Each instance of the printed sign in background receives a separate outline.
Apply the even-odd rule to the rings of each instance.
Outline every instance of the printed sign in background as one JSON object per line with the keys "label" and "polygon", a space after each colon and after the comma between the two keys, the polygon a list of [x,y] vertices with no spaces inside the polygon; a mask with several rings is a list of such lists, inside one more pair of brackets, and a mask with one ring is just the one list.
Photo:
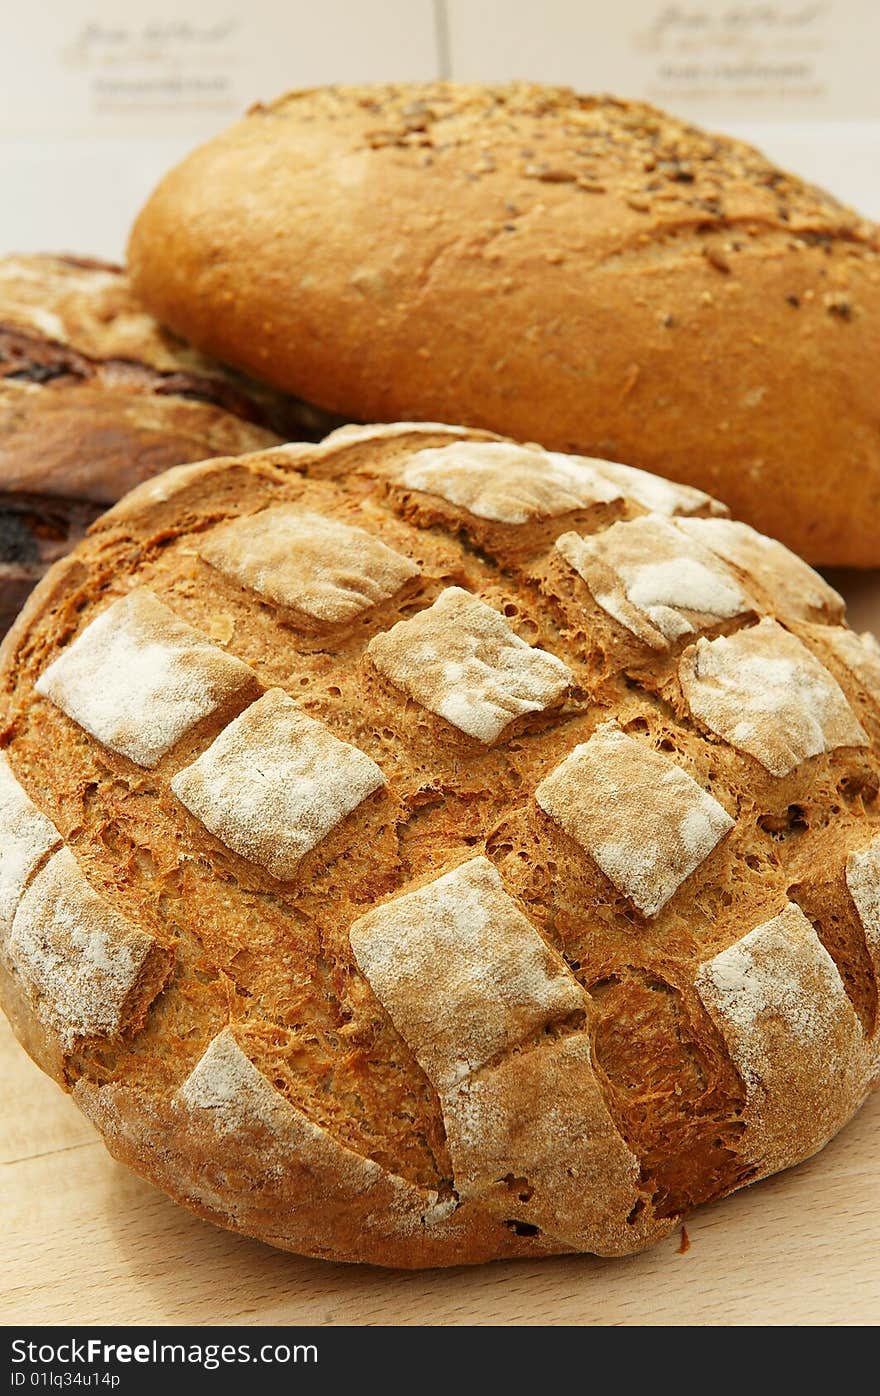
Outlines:
{"label": "printed sign in background", "polygon": [[349,0],[145,0],[139,7],[112,0],[32,0],[7,21],[0,53],[0,174],[3,189],[0,250],[57,246],[118,257],[130,219],[162,171],[192,145],[227,124],[253,101],[296,85],[443,75],[468,80],[525,77],[648,99],[694,119],[758,141],[775,158],[880,218],[880,87],[874,73],[880,42],[879,0],[604,0]]}
{"label": "printed sign in background", "polygon": [[437,74],[437,13],[432,0],[139,0],[23,0],[11,22],[5,18],[0,57],[0,250],[54,248],[120,257],[133,215],[161,174],[195,144],[229,124],[254,101],[296,86]]}
{"label": "printed sign in background", "polygon": [[450,67],[463,79],[520,75],[526,71],[540,79],[582,86],[587,73],[589,86],[636,95],[702,121],[880,119],[880,89],[876,79],[880,8],[875,0],[628,0],[600,5],[581,0],[485,0],[446,0]]}

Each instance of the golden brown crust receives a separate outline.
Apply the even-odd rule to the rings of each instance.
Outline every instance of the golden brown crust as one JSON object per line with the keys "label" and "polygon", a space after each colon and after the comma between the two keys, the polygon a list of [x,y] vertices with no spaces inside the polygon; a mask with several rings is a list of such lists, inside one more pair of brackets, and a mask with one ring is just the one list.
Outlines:
{"label": "golden brown crust", "polygon": [[880,246],[876,228],[738,141],[706,134],[650,107],[523,84],[465,87],[442,83],[296,92],[252,111],[246,119],[196,151],[162,181],[135,225],[128,254],[135,286],[160,319],[219,357],[354,420],[421,418],[467,422],[553,447],[625,461],[705,488],[730,504],[735,515],[780,538],[813,562],[871,566],[880,562],[877,501],[880,451],[871,365],[880,359]]}
{"label": "golden brown crust", "polygon": [[333,425],[331,420],[208,359],[162,328],[137,300],[124,273],[115,266],[71,258],[35,255],[0,258],[0,634],[6,628],[35,581],[66,548],[74,544],[105,503],[111,503],[142,480],[181,462],[249,451],[292,437],[314,438]]}
{"label": "golden brown crust", "polygon": [[[348,429],[321,443],[177,468],[123,499],[39,586],[0,651],[0,808],[7,833],[0,841],[0,992],[21,1041],[75,1096],[117,1155],[202,1215],[291,1250],[415,1267],[583,1249],[618,1255],[651,1243],[689,1210],[818,1149],[856,1110],[880,1064],[876,1003],[880,956],[880,696],[864,645],[844,643],[837,600],[811,582],[809,619],[772,617],[773,569],[789,613],[791,564],[778,550],[726,572],[720,552],[693,550],[688,494],[659,530],[671,550],[713,562],[673,586],[665,552],[646,579],[641,549],[651,483],[631,476],[612,513],[562,511],[545,491],[518,520],[492,519],[491,547],[471,539],[487,523],[468,508],[504,493],[500,475],[459,505],[446,500],[447,476],[422,478],[418,498],[399,483],[419,453],[489,438],[437,426]],[[253,567],[226,573],[207,561],[241,518],[288,530],[294,512],[327,520],[321,594],[335,596],[352,576],[351,560],[331,548],[338,528],[357,528],[408,563],[402,585],[308,617],[267,591]],[[758,711],[783,732],[784,774],[706,725],[681,672],[695,648],[759,635],[762,662],[800,665],[812,727],[782,705]],[[374,658],[375,643],[439,604],[448,626],[424,639],[439,654],[429,694]],[[598,538],[633,607],[618,621],[552,543],[553,529]],[[182,709],[190,666],[220,660],[253,677],[211,703]],[[503,722],[463,729],[457,686],[482,703],[482,682],[525,705]],[[38,915],[47,870],[64,857],[70,932]],[[536,653],[564,669],[563,689],[544,704],[530,697]],[[669,643],[661,649],[628,627],[639,608],[656,608],[659,587]],[[127,714],[138,701],[147,745],[120,746],[107,695]],[[132,610],[150,624],[124,630],[127,655],[104,674],[108,629]],[[471,635],[462,592],[493,613],[491,647]],[[752,602],[719,618],[701,593],[721,583]],[[570,460],[567,479],[578,500],[593,486],[596,465]],[[184,624],[165,627],[174,655],[153,626],[158,605]]]}

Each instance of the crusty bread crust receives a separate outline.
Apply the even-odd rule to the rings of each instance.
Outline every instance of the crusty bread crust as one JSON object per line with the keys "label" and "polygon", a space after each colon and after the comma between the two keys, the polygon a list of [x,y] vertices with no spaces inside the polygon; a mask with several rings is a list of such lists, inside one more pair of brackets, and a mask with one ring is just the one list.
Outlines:
{"label": "crusty bread crust", "polygon": [[880,362],[880,267],[877,228],[737,141],[706,134],[650,107],[524,84],[496,87],[404,84],[295,92],[269,104],[197,150],[163,179],[134,226],[128,254],[133,283],[158,318],[213,354],[352,420],[436,419],[470,423],[563,450],[606,456],[700,486],[728,502],[736,516],[781,539],[813,563],[874,566],[880,563],[880,436],[872,366]]}
{"label": "crusty bread crust", "polygon": [[294,437],[317,438],[334,424],[324,414],[244,378],[194,350],[166,330],[140,305],[120,267],[62,256],[32,255],[0,258],[0,634],[7,628],[29,591],[50,564],[78,540],[99,511],[142,480],[182,462],[250,451]]}
{"label": "crusty bread crust", "polygon": [[[561,458],[456,427],[402,425],[342,430],[323,442],[176,468],[132,491],[39,585],[0,650],[0,994],[23,1046],[75,1096],[114,1154],[201,1215],[279,1246],[316,1255],[407,1267],[574,1251],[626,1254],[664,1235],[692,1208],[812,1154],[858,1109],[880,1065],[877,986],[880,973],[880,668],[875,650],[841,625],[841,599],[782,549],[731,527],[708,497],[596,462]],[[296,513],[324,518],[325,558],[282,547]]]}

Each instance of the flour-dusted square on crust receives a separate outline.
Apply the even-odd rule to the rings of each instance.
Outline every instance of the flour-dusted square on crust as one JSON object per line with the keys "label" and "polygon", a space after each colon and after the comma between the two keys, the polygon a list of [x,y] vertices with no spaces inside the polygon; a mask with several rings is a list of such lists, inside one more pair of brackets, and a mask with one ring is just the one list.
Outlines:
{"label": "flour-dusted square on crust", "polygon": [[725,809],[688,774],[669,759],[624,733],[614,722],[601,725],[587,743],[576,746],[565,759],[537,788],[536,801],[594,860],[612,883],[648,917],[657,914],[691,873],[704,861],[735,823]]}
{"label": "flour-dusted square on crust", "polygon": [[489,860],[480,855],[418,889],[394,898],[356,921],[350,929],[351,945],[360,969],[433,1084],[442,1091],[549,1022],[587,1008],[586,996],[562,958],[550,948],[505,890],[499,874]]}
{"label": "flour-dusted square on crust", "polygon": [[726,506],[699,489],[675,482],[631,466],[592,457],[567,457],[591,466],[621,492],[625,500],[649,512],[672,516],[706,515],[725,516],[728,512]]}
{"label": "flour-dusted square on crust", "polygon": [[[365,1224],[378,1217],[388,1229],[403,1234],[442,1223],[455,1207],[455,1198],[440,1198],[436,1191],[422,1188],[347,1147],[280,1093],[244,1052],[229,1028],[224,1028],[210,1043],[177,1093],[177,1102],[189,1110],[191,1126],[200,1133],[206,1129],[226,1142],[227,1151],[243,1140],[246,1148],[258,1148],[268,1178],[283,1179],[293,1164],[308,1174],[314,1190],[332,1205],[342,1193],[348,1204],[367,1202]],[[222,1168],[225,1152],[214,1161]]]}
{"label": "flour-dusted square on crust", "polygon": [[399,481],[405,488],[424,492],[461,508],[475,517],[515,526],[549,518],[622,499],[621,490],[586,461],[508,442],[464,442],[423,449],[406,458],[399,469]]}
{"label": "flour-dusted square on crust", "polygon": [[745,523],[728,519],[710,518],[679,519],[675,526],[702,547],[709,550],[741,572],[750,584],[759,586],[766,591],[776,613],[795,618],[810,620],[820,615],[832,620],[841,620],[845,607],[843,599],[815,570],[779,541],[761,534]]}
{"label": "flour-dusted square on crust", "polygon": [[757,1086],[767,1073],[768,1063],[781,1044],[773,1039],[780,1030],[798,1044],[798,1050],[820,1051],[838,1015],[854,1015],[835,963],[820,941],[810,921],[796,904],[789,903],[785,909],[700,966],[695,983],[702,999],[724,1026],[723,1031],[738,1069],[748,1085]]}
{"label": "flour-dusted square on crust", "polygon": [[880,837],[876,837],[864,850],[852,852],[847,859],[845,873],[846,883],[864,933],[866,943],[877,974],[880,975]]}
{"label": "flour-dusted square on crust", "polygon": [[835,679],[802,642],[773,620],[764,619],[757,626],[709,641],[703,637],[683,655],[678,669],[684,697],[693,715],[731,745],[757,759],[773,776],[785,776],[808,758],[842,746],[859,747],[868,745],[868,739]]}
{"label": "flour-dusted square on crust", "polygon": [[643,643],[662,651],[680,638],[753,611],[754,603],[730,571],[711,552],[690,540],[672,521],[654,513],[626,522],[619,522],[595,536],[582,537],[572,531],[557,539],[555,549],[583,579],[597,604]]}
{"label": "flour-dusted square on crust", "polygon": [[845,626],[829,626],[821,627],[820,638],[874,701],[880,705],[880,644],[871,632],[856,633]]}
{"label": "flour-dusted square on crust", "polygon": [[[466,1077],[440,1098],[457,1192],[460,1198],[477,1197],[505,1218],[520,1219],[578,1249],[604,1251],[638,1200],[639,1163],[612,1121],[594,1070],[589,1033],[575,1032],[563,1037],[537,1042],[523,1052],[510,1054],[475,1075]],[[525,1181],[511,1187],[511,1178]]]}
{"label": "flour-dusted square on crust", "polygon": [[870,1078],[863,1031],[835,963],[799,906],[789,903],[778,915],[754,929],[698,968],[695,988],[723,1036],[733,1063],[747,1087],[743,1155],[760,1159],[765,1167],[781,1168],[822,1146],[840,1126],[837,1096],[852,1100],[856,1088]]}
{"label": "flour-dusted square on crust", "polygon": [[38,873],[24,893],[15,914],[6,949],[8,959],[28,990],[38,998],[38,1012],[59,1035],[68,1051],[79,1037],[114,1037],[124,1026],[123,1015],[126,1002],[137,987],[154,939],[136,927],[94,891],[82,873],[72,853],[65,847],[56,852]]}
{"label": "flour-dusted square on crust", "polygon": [[271,689],[233,721],[194,763],[177,773],[170,783],[179,800],[219,839],[241,856],[263,867],[280,880],[292,878],[301,859],[365,799],[386,782],[381,769],[363,751],[335,737],[326,726],[304,714],[281,689]]}
{"label": "flour-dusted square on crust", "polygon": [[226,576],[270,602],[302,613],[317,621],[332,624],[353,620],[365,610],[392,596],[420,570],[418,565],[364,530],[292,504],[281,504],[239,519],[214,531],[200,544],[200,556]]}
{"label": "flour-dusted square on crust", "polygon": [[556,656],[530,645],[517,635],[502,615],[462,588],[450,587],[428,608],[372,639],[366,651],[381,674],[407,695],[466,734],[487,744],[495,741],[509,724],[524,714],[540,711],[560,700],[572,682],[571,670]]}
{"label": "flour-dusted square on crust", "polygon": [[29,878],[46,854],[61,843],[60,835],[50,820],[37,809],[15,777],[5,754],[0,753],[0,939],[5,936],[11,926],[14,914]]}
{"label": "flour-dusted square on crust", "polygon": [[248,666],[219,648],[178,617],[148,589],[138,589],[101,612],[41,675],[35,688],[105,746],[150,769],[194,726],[246,687],[256,684],[256,676]]}

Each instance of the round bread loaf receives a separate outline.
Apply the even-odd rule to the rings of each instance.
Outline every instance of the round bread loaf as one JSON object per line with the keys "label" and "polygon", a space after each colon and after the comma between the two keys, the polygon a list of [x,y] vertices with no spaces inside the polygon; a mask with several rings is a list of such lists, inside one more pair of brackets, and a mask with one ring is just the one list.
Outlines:
{"label": "round bread loaf", "polygon": [[35,255],[0,258],[0,635],[7,628],[37,578],[80,537],[99,512],[144,478],[182,462],[252,450],[292,437],[313,439],[328,429],[326,416],[213,363],[161,328],[137,301],[119,267],[80,258]]}
{"label": "round bread loaf", "polygon": [[352,420],[438,419],[469,423],[549,446],[622,460],[717,493],[738,516],[781,539],[814,563],[871,566],[880,564],[880,420],[873,368],[880,363],[880,269],[878,231],[821,191],[779,170],[751,147],[695,129],[653,108],[529,85],[491,87],[435,84],[299,91],[263,107],[191,155],[164,179],[135,224],[128,253],[135,286],[158,317],[208,351]]}
{"label": "round bread loaf", "polygon": [[797,557],[736,522],[702,493],[601,461],[564,457],[459,428],[404,425],[341,430],[323,442],[177,468],[133,491],[40,584],[0,652],[0,933],[3,1001],[22,1044],[77,1099],[114,1154],[201,1215],[279,1246],[321,1256],[416,1267],[568,1251],[631,1252],[662,1236],[693,1207],[804,1158],[823,1146],[861,1103],[880,1064],[876,983],[880,964],[880,650],[844,626],[841,599]]}

